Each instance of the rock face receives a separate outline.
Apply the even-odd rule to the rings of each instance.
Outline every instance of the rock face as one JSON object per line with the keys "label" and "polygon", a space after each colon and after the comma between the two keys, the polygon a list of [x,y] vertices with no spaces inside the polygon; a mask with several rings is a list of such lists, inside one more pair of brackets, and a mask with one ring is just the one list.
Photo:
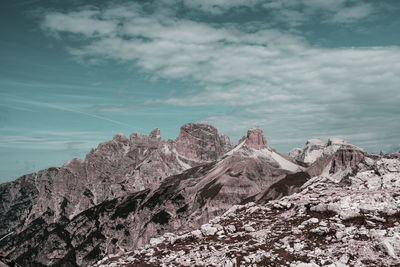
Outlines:
{"label": "rock face", "polygon": [[258,150],[260,149],[267,148],[267,143],[262,130],[260,127],[254,127],[248,130],[246,144],[250,146],[250,147]]}
{"label": "rock face", "polygon": [[138,266],[145,263],[153,266],[166,265],[195,266],[318,266],[400,266],[400,160],[398,156],[386,155],[379,157],[367,154],[357,165],[356,169],[351,169],[351,163],[346,169],[351,172],[342,172],[314,177],[302,186],[300,192],[263,204],[249,203],[245,205],[235,205],[222,215],[213,219],[198,230],[185,232],[178,234],[164,234],[159,243],[120,255],[108,255],[95,266]]}
{"label": "rock face", "polygon": [[354,146],[341,139],[337,138],[330,138],[327,143],[319,139],[311,139],[306,142],[305,146],[291,150],[289,153],[289,157],[293,158],[300,162],[310,164],[314,162],[321,157],[328,156],[334,153],[343,146],[349,146],[354,147]]}
{"label": "rock face", "polygon": [[223,135],[219,136],[216,128],[210,125],[204,124],[199,124],[189,123],[182,126],[180,130],[180,134],[176,140],[176,149],[180,155],[191,160],[212,161],[216,160],[220,157],[227,152],[233,148],[231,144],[228,136]]}

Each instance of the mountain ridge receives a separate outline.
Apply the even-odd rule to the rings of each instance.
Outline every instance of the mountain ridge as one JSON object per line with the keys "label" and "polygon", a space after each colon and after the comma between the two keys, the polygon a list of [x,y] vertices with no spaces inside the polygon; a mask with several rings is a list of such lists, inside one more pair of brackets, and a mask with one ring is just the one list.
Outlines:
{"label": "mountain ridge", "polygon": [[219,134],[216,128],[210,125],[189,123],[182,126],[179,136],[174,140],[163,140],[157,127],[147,135],[132,133],[129,139],[120,133],[89,152],[85,160],[74,159],[57,168],[48,169],[32,175],[25,175],[8,186],[0,185],[0,198],[5,201],[0,207],[6,216],[0,216],[1,225],[0,254],[21,264],[81,266],[94,264],[105,255],[142,247],[154,238],[168,232],[178,232],[197,228],[216,216],[220,216],[233,205],[247,203],[251,201],[261,204],[299,192],[304,184],[314,177],[321,175],[337,175],[354,170],[367,158],[373,157],[355,146],[336,140],[331,140],[317,149],[322,150],[313,162],[301,162],[309,151],[308,144],[289,157],[280,154],[268,145],[260,127],[252,127],[236,146],[232,146],[228,137]]}

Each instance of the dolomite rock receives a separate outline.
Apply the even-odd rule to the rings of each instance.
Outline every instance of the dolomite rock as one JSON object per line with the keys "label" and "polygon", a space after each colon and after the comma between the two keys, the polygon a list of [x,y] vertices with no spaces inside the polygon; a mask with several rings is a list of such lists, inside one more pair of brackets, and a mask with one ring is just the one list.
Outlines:
{"label": "dolomite rock", "polygon": [[246,144],[252,148],[259,150],[260,149],[267,148],[267,143],[262,130],[260,127],[254,127],[250,129],[249,129],[247,133],[247,137]]}
{"label": "dolomite rock", "polygon": [[301,148],[296,148],[292,150],[289,152],[289,156],[301,162],[308,163],[312,163],[317,159],[323,156],[323,152],[327,145],[328,144],[319,139],[311,139],[306,142],[306,145]]}
{"label": "dolomite rock", "polygon": [[201,226],[201,231],[203,235],[207,236],[211,235],[215,235],[218,230],[217,228],[209,224],[205,224]]}
{"label": "dolomite rock", "polygon": [[343,147],[356,148],[356,147],[339,138],[330,138],[327,143],[319,139],[312,139],[308,140],[304,146],[300,148],[295,148],[289,152],[289,157],[290,157],[296,160],[307,164],[311,164],[317,161],[319,158],[328,156],[334,154],[338,150]]}
{"label": "dolomite rock", "polygon": [[228,137],[224,135],[220,136],[216,128],[210,125],[199,123],[195,124],[193,123],[189,123],[182,126],[178,137],[175,142],[176,143],[175,147],[179,154],[186,158],[193,160],[208,161],[212,161],[216,160],[225,153],[229,151],[232,147]]}

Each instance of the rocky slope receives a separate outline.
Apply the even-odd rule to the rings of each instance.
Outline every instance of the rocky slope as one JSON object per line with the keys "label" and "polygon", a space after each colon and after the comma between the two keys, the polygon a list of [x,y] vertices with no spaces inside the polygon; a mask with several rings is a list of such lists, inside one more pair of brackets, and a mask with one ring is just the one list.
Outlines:
{"label": "rocky slope", "polygon": [[326,173],[312,178],[303,185],[300,192],[263,204],[251,202],[245,205],[235,205],[222,215],[203,225],[198,229],[177,234],[167,233],[160,237],[150,240],[150,246],[119,255],[110,255],[99,261],[97,266],[161,266],[300,266],[305,267],[328,266],[332,267],[353,266],[400,266],[400,154],[380,156],[366,154],[355,167],[351,165],[334,173]]}

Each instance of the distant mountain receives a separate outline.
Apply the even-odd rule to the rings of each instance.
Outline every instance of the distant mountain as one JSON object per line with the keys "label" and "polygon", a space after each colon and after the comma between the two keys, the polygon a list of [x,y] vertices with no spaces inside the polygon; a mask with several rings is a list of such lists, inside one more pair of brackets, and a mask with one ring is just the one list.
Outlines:
{"label": "distant mountain", "polygon": [[112,140],[102,143],[82,160],[75,159],[58,168],[52,168],[24,176],[11,183],[0,184],[0,255],[8,261],[13,260],[23,266],[87,266],[95,263],[106,255],[121,253],[142,247],[153,238],[157,238],[168,232],[175,233],[194,230],[235,205],[255,202],[262,204],[301,191],[312,177],[334,177],[357,171],[360,164],[379,159],[374,155],[370,155],[358,148],[347,143],[332,139],[326,143],[314,141],[286,157],[268,146],[261,128],[253,127],[233,148],[227,136],[218,134],[217,129],[207,124],[189,123],[181,127],[180,133],[176,140],[163,141],[157,128],[148,135],[133,133],[129,139],[118,133]]}

